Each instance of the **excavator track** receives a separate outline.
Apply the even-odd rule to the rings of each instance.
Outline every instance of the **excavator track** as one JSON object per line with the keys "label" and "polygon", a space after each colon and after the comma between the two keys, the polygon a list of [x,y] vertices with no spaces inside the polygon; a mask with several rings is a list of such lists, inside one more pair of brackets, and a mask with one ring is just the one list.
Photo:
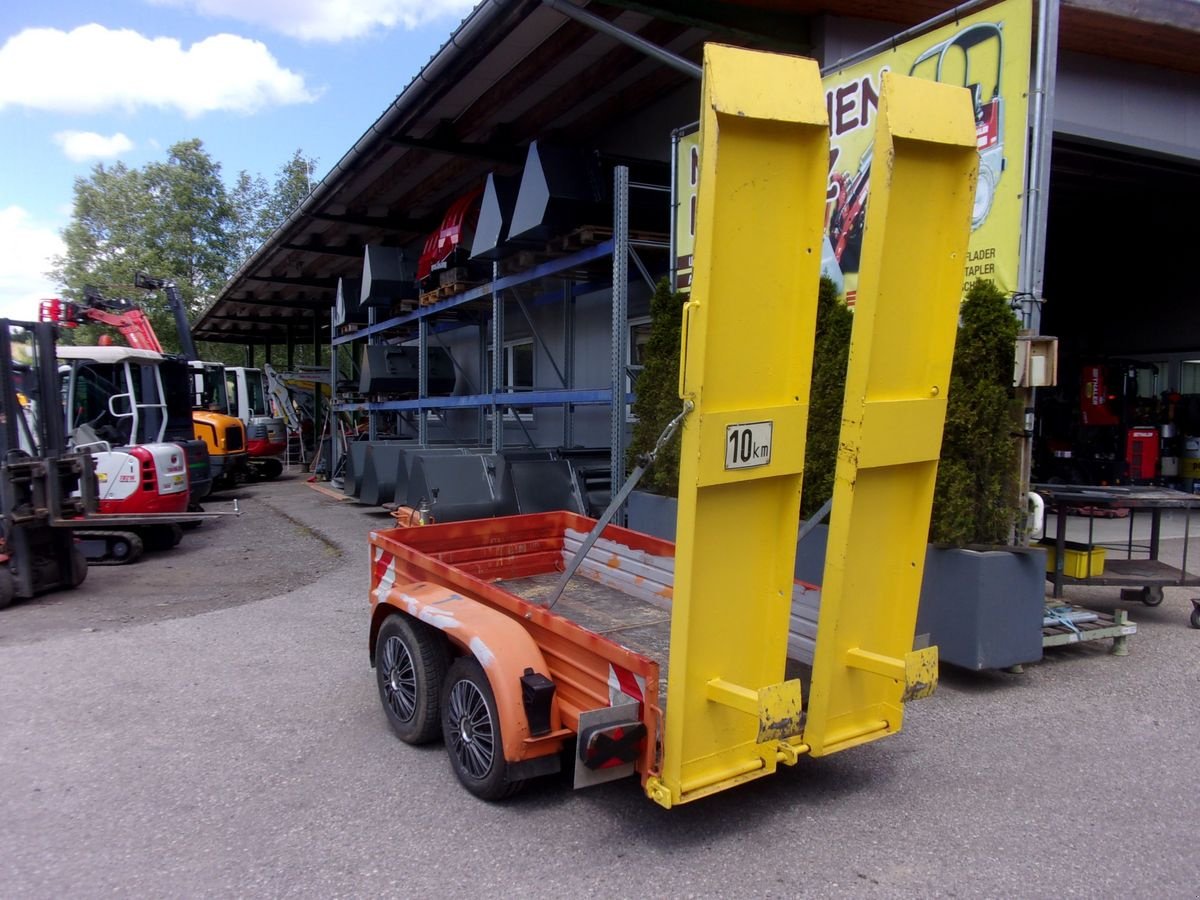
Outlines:
{"label": "excavator track", "polygon": [[122,565],[134,562],[141,557],[144,551],[144,545],[140,536],[133,531],[88,529],[75,532],[79,547],[85,555],[89,566],[112,565]]}

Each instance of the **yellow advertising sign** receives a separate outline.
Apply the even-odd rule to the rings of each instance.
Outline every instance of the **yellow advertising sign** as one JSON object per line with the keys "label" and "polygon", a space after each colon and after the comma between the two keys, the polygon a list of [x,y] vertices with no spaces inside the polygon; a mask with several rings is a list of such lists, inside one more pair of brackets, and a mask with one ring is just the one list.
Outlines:
{"label": "yellow advertising sign", "polygon": [[1009,0],[890,49],[866,61],[823,76],[831,129],[831,159],[826,211],[826,242],[822,261],[825,272],[833,278],[851,306],[857,291],[859,260],[873,151],[874,126],[882,74],[887,71],[968,87],[972,95],[980,169],[972,216],[972,231],[963,273],[964,289],[977,278],[991,279],[1005,292],[1017,290],[1022,196],[1025,180],[1027,107],[1031,46],[1032,0]]}
{"label": "yellow advertising sign", "polygon": [[[891,48],[863,62],[822,76],[831,132],[831,148],[822,268],[834,281],[850,306],[857,294],[859,260],[874,149],[873,141],[882,75],[889,71],[967,87],[972,95],[980,169],[972,217],[972,231],[963,271],[964,291],[977,278],[991,279],[1006,293],[1017,289],[1022,197],[1025,182],[1027,109],[1031,50],[1032,0],[1008,0]],[[698,155],[698,134],[680,138],[676,160],[676,289],[686,291],[690,289]]]}
{"label": "yellow advertising sign", "polygon": [[679,136],[676,152],[675,196],[677,205],[676,210],[675,244],[676,266],[675,289],[679,291],[690,291],[692,274],[699,175],[699,131]]}

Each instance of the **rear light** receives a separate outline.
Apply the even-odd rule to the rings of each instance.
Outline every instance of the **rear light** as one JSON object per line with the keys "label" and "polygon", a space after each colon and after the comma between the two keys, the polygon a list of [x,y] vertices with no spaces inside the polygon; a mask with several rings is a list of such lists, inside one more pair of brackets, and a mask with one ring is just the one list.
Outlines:
{"label": "rear light", "polygon": [[585,767],[595,770],[611,768],[636,761],[644,749],[647,730],[644,722],[632,721],[585,728],[579,735],[578,748],[580,759]]}
{"label": "rear light", "polygon": [[139,461],[141,481],[141,489],[146,492],[157,493],[157,475],[153,455],[143,447],[132,447],[129,451],[130,455]]}

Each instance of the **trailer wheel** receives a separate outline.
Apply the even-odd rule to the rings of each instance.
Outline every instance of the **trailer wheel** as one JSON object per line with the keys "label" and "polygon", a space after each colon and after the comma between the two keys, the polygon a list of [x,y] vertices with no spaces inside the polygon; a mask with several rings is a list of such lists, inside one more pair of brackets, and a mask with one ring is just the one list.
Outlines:
{"label": "trailer wheel", "polygon": [[390,726],[400,739],[411,744],[426,743],[436,738],[440,731],[440,689],[446,674],[449,655],[445,640],[441,633],[424,624],[400,615],[392,615],[381,625],[376,644],[376,675],[381,701]]}
{"label": "trailer wheel", "polygon": [[523,783],[509,780],[507,763],[504,757],[500,723],[494,696],[482,667],[473,657],[465,656],[456,660],[450,667],[442,693],[442,719],[444,739],[452,767],[460,782],[474,795],[485,800],[501,800],[517,792]]}

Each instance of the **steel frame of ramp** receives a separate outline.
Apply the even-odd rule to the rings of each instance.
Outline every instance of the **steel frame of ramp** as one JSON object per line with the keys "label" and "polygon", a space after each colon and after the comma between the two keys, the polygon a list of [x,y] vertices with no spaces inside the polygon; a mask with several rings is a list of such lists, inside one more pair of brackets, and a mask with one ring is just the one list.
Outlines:
{"label": "steel frame of ramp", "polygon": [[682,436],[676,563],[662,775],[646,780],[647,795],[667,808],[772,772],[807,752],[824,753],[899,729],[902,698],[919,694],[936,680],[936,652],[911,652],[932,488],[940,442],[977,163],[971,105],[966,90],[890,75],[885,79],[877,123],[877,169],[867,221],[830,536],[830,559],[818,631],[812,700],[804,710],[799,680],[783,681],[802,479],[829,152],[824,94],[817,65],[810,60],[711,45],[705,47],[695,268],[691,299],[685,304],[680,395],[695,404]]}

